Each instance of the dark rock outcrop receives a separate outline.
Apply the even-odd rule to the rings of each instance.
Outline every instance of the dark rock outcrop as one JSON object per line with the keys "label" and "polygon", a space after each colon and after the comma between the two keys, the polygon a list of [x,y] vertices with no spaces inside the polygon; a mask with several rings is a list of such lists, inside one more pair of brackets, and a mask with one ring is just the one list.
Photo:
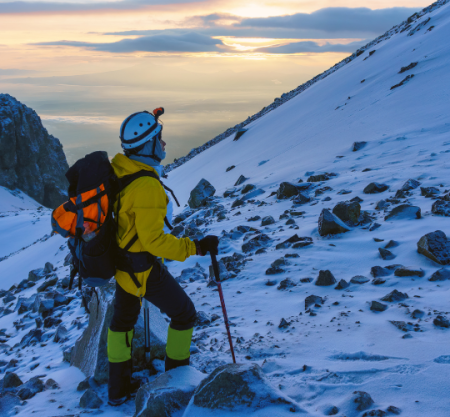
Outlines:
{"label": "dark rock outcrop", "polygon": [[44,206],[54,208],[63,203],[67,198],[67,190],[68,184],[65,174],[69,167],[60,141],[48,133],[36,112],[18,101],[8,94],[0,94],[0,185],[12,190],[19,189],[24,192]]}
{"label": "dark rock outcrop", "polygon": [[386,191],[389,187],[389,186],[385,184],[377,183],[373,182],[366,186],[364,190],[362,191],[366,194],[371,194],[380,193]]}
{"label": "dark rock outcrop", "polygon": [[437,230],[437,231],[429,233],[425,235],[421,238],[417,244],[419,254],[422,254],[441,265],[446,265],[450,264],[450,243],[447,238],[444,232]]}
{"label": "dark rock outcrop", "polygon": [[348,232],[350,231],[350,228],[336,216],[327,209],[323,209],[318,221],[318,230],[320,235],[323,236]]}
{"label": "dark rock outcrop", "polygon": [[344,201],[338,203],[333,209],[333,214],[337,216],[341,220],[346,223],[352,226],[356,225],[358,223],[361,212],[361,207],[359,203],[355,201],[354,202],[348,201]]}
{"label": "dark rock outcrop", "polygon": [[198,208],[204,205],[208,198],[208,197],[212,197],[215,193],[215,189],[206,179],[201,179],[194,189],[191,191],[190,196],[188,203],[190,208]]}
{"label": "dark rock outcrop", "polygon": [[385,215],[385,220],[394,219],[420,219],[421,217],[421,211],[420,207],[408,205],[409,204],[403,204],[398,206],[391,210],[391,211],[386,217]]}

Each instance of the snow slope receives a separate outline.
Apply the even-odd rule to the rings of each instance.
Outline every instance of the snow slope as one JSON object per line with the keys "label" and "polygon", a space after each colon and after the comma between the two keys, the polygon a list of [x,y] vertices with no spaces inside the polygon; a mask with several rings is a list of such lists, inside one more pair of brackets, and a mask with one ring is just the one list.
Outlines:
{"label": "snow slope", "polygon": [[[441,1],[442,6],[391,32],[358,56],[279,107],[247,125],[248,131],[237,142],[230,137],[211,147],[169,173],[167,185],[173,189],[181,202],[187,202],[190,192],[203,177],[211,182],[226,212],[225,220],[209,219],[202,210],[183,222],[186,226],[198,216],[208,222],[198,228],[204,233],[222,235],[219,258],[241,252],[245,237],[230,238],[227,232],[240,225],[255,227],[273,239],[273,245],[264,253],[247,256],[245,265],[235,278],[224,281],[223,286],[238,362],[254,361],[259,364],[275,386],[299,404],[308,416],[324,416],[332,406],[339,407],[338,416],[363,417],[352,401],[354,391],[366,391],[376,403],[368,410],[386,410],[390,406],[398,407],[404,417],[448,417],[450,384],[450,330],[436,327],[432,321],[438,314],[449,315],[450,281],[432,282],[427,280],[440,266],[417,253],[417,242],[424,234],[437,230],[450,234],[450,218],[431,214],[433,200],[420,195],[420,189],[413,190],[408,202],[422,209],[422,219],[384,220],[385,211],[374,209],[379,200],[389,198],[410,178],[420,181],[422,187],[435,186],[443,193],[449,189],[450,116],[449,107],[450,85],[450,3]],[[62,361],[62,349],[75,341],[85,326],[86,316],[77,301],[72,301],[61,316],[70,336],[63,347],[50,341],[54,328],[45,334],[47,342],[19,352],[0,351],[0,360],[19,359],[16,371],[26,382],[31,376],[44,374],[55,379],[63,389],[56,394],[46,391],[29,400],[27,405],[18,409],[18,416],[29,416],[36,412],[56,416],[79,413],[76,385],[84,377]],[[17,202],[2,205],[1,234],[8,237],[0,248],[0,275],[5,289],[27,277],[29,270],[52,262],[60,279],[69,273],[62,261],[67,252],[60,237],[50,237],[45,225],[50,214],[48,210],[27,210],[12,212]],[[364,200],[360,205],[382,226],[372,232],[360,226],[345,234],[323,238],[318,233],[318,220],[321,210],[358,196]],[[231,360],[221,317],[209,325],[196,327],[193,338],[197,352],[192,355],[192,364],[206,373]],[[338,281],[362,274],[372,280],[370,268],[393,264],[422,268],[425,274],[423,278],[387,276],[384,285],[353,284],[341,291],[299,280],[309,277],[315,280],[320,270],[330,270]],[[311,174],[334,172],[336,176],[316,187],[332,187],[321,195],[310,192],[311,202],[295,208],[305,212],[290,226],[279,216],[293,208],[293,202],[271,195],[283,181],[306,181]],[[218,293],[203,280],[182,283],[199,311],[222,317]],[[265,192],[253,202],[232,210],[233,198],[222,198],[224,191],[232,187],[240,175]],[[13,324],[20,316],[16,312],[0,318],[0,327],[13,338],[7,342],[12,346],[28,332],[29,328],[17,330]],[[394,288],[410,297],[401,303],[385,302],[388,310],[376,313],[370,310],[369,303],[390,293]],[[304,248],[275,250],[275,245],[294,235],[313,237],[313,245]],[[208,271],[209,258],[190,257],[185,263],[169,262],[169,268],[174,276],[198,263]],[[287,254],[295,254],[299,257],[288,257],[284,273],[272,276],[265,274],[271,263]],[[381,260],[378,250],[393,238],[399,244],[391,250],[397,258],[390,261]],[[313,307],[313,316],[305,311],[305,298],[313,294],[324,298],[323,307]],[[390,185],[383,194],[363,194],[364,187],[373,181]],[[134,410],[128,405],[123,408],[100,407],[109,416],[131,416]],[[270,215],[277,221],[268,227],[247,219],[257,215],[263,217]],[[290,278],[296,285],[284,291],[276,288],[284,278]],[[408,332],[399,331],[390,321],[404,321],[411,324]],[[350,147],[354,141],[367,141],[367,146],[353,153]],[[424,312],[422,319],[415,319],[410,315],[416,308]],[[413,73],[413,78],[398,88],[390,89]],[[400,69],[414,62],[418,65],[400,74]],[[283,317],[290,325],[283,329],[277,327]],[[275,286],[266,286],[267,279],[277,281]],[[42,357],[33,371],[34,357]],[[22,295],[31,295],[35,288],[29,288]],[[212,414],[193,410],[200,417]],[[104,386],[99,392],[106,401]],[[243,409],[238,415],[252,414]]]}

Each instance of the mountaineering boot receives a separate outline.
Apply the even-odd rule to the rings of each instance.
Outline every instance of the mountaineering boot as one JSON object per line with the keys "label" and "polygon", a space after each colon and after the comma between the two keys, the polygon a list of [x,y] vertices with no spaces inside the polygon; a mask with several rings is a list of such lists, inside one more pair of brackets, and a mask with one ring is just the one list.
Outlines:
{"label": "mountaineering boot", "polygon": [[109,364],[108,395],[110,405],[117,406],[122,404],[128,400],[131,396],[132,383],[131,382],[132,369],[131,350],[131,344],[134,331],[133,329],[127,332],[115,332],[108,328],[108,336],[107,349]]}
{"label": "mountaineering boot", "polygon": [[193,328],[188,329],[184,330],[176,330],[169,324],[167,342],[166,349],[165,370],[166,372],[170,370],[181,366],[185,366],[189,365],[190,361],[190,347],[193,330]]}

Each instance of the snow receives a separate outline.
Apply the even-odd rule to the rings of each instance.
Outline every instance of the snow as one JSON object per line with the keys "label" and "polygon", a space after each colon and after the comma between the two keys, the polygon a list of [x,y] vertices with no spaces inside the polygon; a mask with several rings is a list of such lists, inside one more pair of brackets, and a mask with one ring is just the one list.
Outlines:
{"label": "snow", "polygon": [[[440,229],[450,236],[450,218],[431,214],[433,199],[420,196],[420,188],[413,190],[409,203],[422,209],[422,219],[384,219],[385,213],[374,209],[379,200],[389,198],[410,178],[420,181],[422,187],[436,186],[442,193],[449,189],[450,117],[449,106],[450,84],[450,3],[420,17],[404,32],[394,31],[360,55],[278,107],[247,125],[248,131],[236,142],[231,135],[170,172],[166,184],[175,191],[180,202],[187,202],[190,192],[202,178],[210,181],[227,212],[227,219],[199,227],[204,234],[221,235],[240,225],[256,227],[274,240],[265,254],[252,255],[236,278],[222,283],[238,363],[257,362],[274,385],[291,398],[310,416],[322,416],[331,405],[340,408],[339,415],[362,416],[352,401],[354,391],[366,391],[376,403],[370,409],[385,409],[392,405],[401,409],[404,416],[448,417],[450,332],[433,325],[433,319],[439,314],[449,316],[450,281],[431,282],[427,279],[441,267],[417,252],[417,241],[426,233]],[[59,236],[43,239],[50,231],[48,210],[32,210],[29,201],[23,206],[8,196],[8,202],[1,206],[0,231],[6,242],[0,243],[0,257],[10,256],[0,262],[0,275],[5,289],[27,277],[29,270],[53,262],[59,277],[67,276],[68,268],[61,265],[68,250]],[[27,416],[48,406],[47,415],[62,416],[74,411],[82,394],[75,389],[82,375],[62,361],[62,347],[50,341],[44,346],[37,345],[20,352],[23,358],[43,357],[37,370],[29,371],[29,359],[21,360],[16,372],[26,381],[31,376],[45,373],[64,387],[61,393],[41,392],[20,409],[19,416]],[[363,199],[360,207],[375,217],[381,227],[371,232],[359,225],[347,233],[331,237],[320,237],[316,225],[321,211],[357,196]],[[206,373],[231,360],[223,318],[194,331],[194,342],[199,352],[192,355],[192,365]],[[284,181],[306,181],[309,175],[327,172],[338,174],[320,185],[333,188],[317,197],[310,191],[312,202],[297,207],[306,214],[295,218],[296,225],[288,226],[279,216],[293,208],[291,200],[279,200],[270,195]],[[383,285],[353,284],[341,291],[299,281],[304,277],[318,278],[319,270],[330,270],[338,281],[358,275],[370,277],[371,267],[394,264],[417,267],[425,271],[424,278],[387,276]],[[205,280],[182,284],[199,311],[222,316],[218,294]],[[249,204],[231,210],[232,198],[222,198],[225,189],[232,188],[240,174],[250,178],[244,184],[252,184],[266,192],[254,198],[267,205]],[[70,303],[63,316],[72,344],[82,332],[86,317],[77,300]],[[369,304],[394,290],[407,293],[409,298],[402,302],[382,302],[389,306],[385,312],[372,312]],[[313,237],[314,244],[300,249],[275,250],[275,245],[295,235]],[[175,277],[198,262],[207,271],[210,263],[209,257],[191,257],[183,263],[171,262],[167,265]],[[0,327],[15,335],[8,343],[12,346],[30,329],[17,331],[12,324],[19,317],[13,313],[0,319]],[[265,276],[266,270],[277,258],[294,252],[299,258],[289,258],[284,274]],[[220,258],[241,252],[244,236],[236,240],[222,238]],[[305,312],[305,298],[313,294],[326,299],[322,307],[313,307],[314,317]],[[279,281],[289,277],[298,285],[284,291],[265,285],[268,278]],[[396,257],[392,262],[381,259],[378,249],[393,239],[399,246],[390,249]],[[370,182],[386,183],[391,188],[380,194],[364,195],[363,190]],[[134,411],[129,403],[125,408],[101,407],[109,416],[131,416]],[[191,404],[184,415],[207,416],[229,416],[226,412],[194,409]],[[408,332],[409,338],[389,321],[403,321],[418,325],[420,330]],[[256,215],[273,217],[277,223],[264,227],[246,220]],[[235,415],[273,416],[281,413],[268,408],[257,411],[241,410]],[[368,145],[356,152],[351,152],[354,141],[366,141]],[[416,75],[400,88],[389,89],[411,74]],[[412,319],[411,314],[416,308],[424,311],[423,319]],[[400,75],[399,69],[417,61],[418,66]],[[11,360],[17,353],[2,352],[0,359]],[[282,317],[291,324],[285,329],[277,328]],[[429,18],[428,22],[409,37],[408,33]],[[106,388],[98,390],[106,403]],[[72,323],[78,316],[82,324],[79,328]],[[344,189],[352,191],[346,195],[337,194]],[[23,292],[32,295],[33,287]],[[231,164],[237,167],[226,173]],[[57,409],[62,402],[66,408]]]}

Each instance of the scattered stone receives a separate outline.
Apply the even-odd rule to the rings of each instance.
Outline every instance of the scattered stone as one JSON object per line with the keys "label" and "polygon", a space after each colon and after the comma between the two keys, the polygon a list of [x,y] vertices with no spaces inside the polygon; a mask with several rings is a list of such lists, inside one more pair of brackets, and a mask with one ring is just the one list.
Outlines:
{"label": "scattered stone", "polygon": [[404,184],[400,189],[400,190],[405,192],[408,191],[418,188],[421,185],[419,181],[412,179],[408,179]]}
{"label": "scattered stone", "polygon": [[301,192],[297,193],[299,194],[291,201],[296,205],[300,205],[305,204],[311,201],[311,198],[303,193]]}
{"label": "scattered stone", "polygon": [[286,290],[290,288],[294,287],[297,285],[289,278],[285,278],[287,279],[282,280],[277,288],[279,290]]}
{"label": "scattered stone", "polygon": [[230,364],[221,366],[217,368],[206,378],[200,383],[195,392],[188,410],[185,412],[184,417],[192,417],[200,415],[202,409],[216,410],[235,411],[240,412],[244,409],[243,414],[246,414],[245,408],[251,408],[251,410],[259,410],[269,406],[272,415],[277,415],[277,409],[280,414],[290,411],[293,412],[303,411],[279,390],[271,386],[270,382],[258,365],[254,363],[247,364]]}
{"label": "scattered stone", "polygon": [[389,214],[385,216],[385,221],[391,219],[421,219],[421,211],[420,207],[408,205],[409,204],[402,204],[392,209]]}
{"label": "scattered stone", "polygon": [[45,273],[43,268],[39,268],[29,272],[28,279],[30,281],[35,282],[41,279],[45,276]]}
{"label": "scattered stone", "polygon": [[353,398],[353,402],[357,405],[356,410],[359,411],[363,411],[370,407],[374,404],[374,402],[370,395],[368,393],[361,391],[356,391],[352,393],[356,396]]}
{"label": "scattered stone", "polygon": [[10,302],[15,300],[17,297],[10,293],[7,293],[7,295],[3,297],[3,303],[6,304],[10,303]]}
{"label": "scattered stone", "polygon": [[23,383],[17,374],[13,372],[7,372],[4,378],[3,379],[3,389],[16,388],[22,385],[23,385]]}
{"label": "scattered stone", "polygon": [[341,220],[351,226],[358,225],[359,219],[361,212],[361,207],[359,203],[355,201],[345,201],[343,202],[339,202],[333,209],[333,214],[337,216]]}
{"label": "scattered stone", "polygon": [[247,220],[248,222],[252,222],[256,221],[261,220],[261,217],[257,215],[257,216],[252,217]]}
{"label": "scattered stone", "polygon": [[48,390],[60,389],[60,387],[56,381],[54,379],[50,378],[45,382],[44,388]]}
{"label": "scattered stone", "polygon": [[401,411],[400,409],[396,407],[391,405],[387,409],[388,412],[395,415],[400,415]]}
{"label": "scattered stone", "polygon": [[194,189],[191,191],[189,200],[188,201],[189,207],[193,209],[198,208],[206,204],[207,199],[215,194],[215,189],[206,179],[201,179]]}
{"label": "scattered stone", "polygon": [[359,275],[357,276],[353,276],[355,277],[351,278],[350,283],[355,284],[363,284],[369,282],[369,278],[368,278],[364,276]]}
{"label": "scattered stone", "polygon": [[364,413],[363,416],[364,417],[384,417],[388,415],[387,412],[386,412],[382,410],[378,409],[376,410],[372,410]]}
{"label": "scattered stone", "polygon": [[194,267],[182,270],[181,274],[177,279],[176,277],[177,282],[186,281],[193,282],[206,279],[207,275],[204,269],[197,263]]}
{"label": "scattered stone", "polygon": [[197,314],[196,322],[194,323],[198,326],[201,326],[208,325],[211,323],[211,319],[209,315],[206,312],[202,311],[198,311]]}
{"label": "scattered stone", "polygon": [[385,184],[377,183],[373,182],[368,185],[367,185],[363,191],[366,194],[371,194],[380,193],[385,191],[388,190],[389,186]]}
{"label": "scattered stone", "polygon": [[378,201],[375,207],[376,210],[382,210],[388,207],[389,205],[390,204],[385,201],[387,200],[382,200]]}
{"label": "scattered stone", "polygon": [[328,416],[332,416],[338,414],[339,410],[339,408],[335,406],[332,406],[328,408],[324,411],[324,414]]}
{"label": "scattered stone", "polygon": [[352,146],[352,151],[355,152],[360,150],[366,146],[367,142],[365,141],[361,141],[359,142],[354,142]]}
{"label": "scattered stone", "polygon": [[445,268],[442,268],[437,271],[433,273],[433,274],[429,279],[429,281],[433,282],[438,281],[444,281],[448,279],[450,279],[450,270],[449,270]]}
{"label": "scattered stone", "polygon": [[81,408],[86,409],[98,409],[103,403],[103,402],[95,392],[90,388],[84,392],[84,393],[80,399],[80,403],[79,404]]}
{"label": "scattered stone", "polygon": [[394,289],[392,292],[381,298],[382,301],[391,302],[399,302],[404,300],[408,298],[408,294],[397,291],[399,290]]}
{"label": "scattered stone", "polygon": [[436,200],[432,206],[432,211],[435,215],[439,215],[447,217],[450,217],[450,202],[443,200]]}
{"label": "scattered stone", "polygon": [[44,272],[45,274],[49,274],[53,272],[55,270],[54,266],[50,262],[46,262],[44,268]]}
{"label": "scattered stone", "polygon": [[351,190],[343,189],[341,190],[336,194],[340,195],[344,195],[352,193],[352,191]]}
{"label": "scattered stone", "polygon": [[21,405],[22,402],[20,398],[12,392],[5,391],[0,393],[0,416],[8,416],[15,415],[17,410],[17,406]]}
{"label": "scattered stone", "polygon": [[293,244],[297,244],[298,243],[300,244],[296,246],[294,245],[295,248],[306,246],[307,246],[313,243],[312,238],[308,237],[300,237],[299,238],[297,234],[295,234],[285,241],[281,243],[276,245],[277,250],[290,248],[289,247]]}
{"label": "scattered stone", "polygon": [[48,279],[46,279],[46,281],[37,288],[37,292],[42,292],[46,290],[48,288],[57,284],[58,280],[58,278],[59,277],[55,276]]}
{"label": "scattered stone", "polygon": [[229,167],[226,169],[226,172],[228,172],[235,168],[235,165],[233,165]]}
{"label": "scattered stone", "polygon": [[235,196],[234,193],[237,192],[237,189],[233,187],[228,189],[224,192],[223,197],[226,198]]}
{"label": "scattered stone", "polygon": [[53,341],[53,342],[57,343],[65,341],[67,337],[68,332],[64,325],[60,324],[57,329],[54,336]]}
{"label": "scattered stone", "polygon": [[390,323],[392,324],[400,330],[406,332],[414,330],[412,325],[408,323],[408,324],[404,321],[391,321],[390,319]]}
{"label": "scattered stone", "polygon": [[145,417],[168,417],[178,415],[188,404],[196,388],[207,375],[204,374],[192,367],[183,366],[164,373],[151,382],[142,386],[139,390],[136,397],[136,416]]}
{"label": "scattered stone", "polygon": [[406,76],[401,82],[391,87],[390,90],[392,90],[404,85],[406,83],[410,80],[416,75],[412,74],[409,74],[411,75]]}
{"label": "scattered stone", "polygon": [[386,281],[386,279],[381,277],[377,277],[372,280],[372,284],[375,285],[380,285],[385,283]]}
{"label": "scattered stone", "polygon": [[427,198],[431,198],[436,197],[439,193],[440,195],[440,191],[438,188],[434,187],[421,187],[421,195],[426,197]]}
{"label": "scattered stone", "polygon": [[261,233],[242,245],[242,252],[247,253],[257,249],[261,247],[266,247],[273,241],[270,237],[263,233]]}
{"label": "scattered stone", "polygon": [[319,218],[318,222],[318,226],[319,234],[322,236],[333,234],[345,233],[350,231],[350,228],[341,220],[327,209],[323,209]]}
{"label": "scattered stone", "polygon": [[418,250],[419,253],[442,265],[450,264],[450,245],[444,232],[437,230],[437,231],[429,233],[425,235],[421,238],[417,244]]}
{"label": "scattered stone", "polygon": [[335,288],[337,290],[342,290],[348,287],[349,287],[349,283],[347,283],[347,281],[343,279],[341,279]]}
{"label": "scattered stone", "polygon": [[267,216],[262,219],[261,226],[267,226],[275,223],[275,219],[271,216]]}
{"label": "scattered stone", "polygon": [[372,301],[370,306],[370,310],[374,311],[381,312],[385,311],[388,307],[388,306],[377,301]]}
{"label": "scattered stone", "polygon": [[240,185],[244,183],[244,182],[249,179],[245,177],[246,176],[240,175],[238,179],[234,185],[235,187]]}
{"label": "scattered stone", "polygon": [[380,226],[381,228],[381,224],[380,224],[376,222],[375,222],[370,226],[369,231],[373,231],[379,228]]}
{"label": "scattered stone", "polygon": [[405,267],[401,266],[395,270],[395,276],[401,277],[405,277],[414,276],[422,277],[426,274],[425,273],[421,268],[409,267]]}
{"label": "scattered stone", "polygon": [[319,270],[319,275],[315,283],[315,285],[320,286],[329,286],[334,284],[337,282],[335,278],[332,273],[328,270]]}
{"label": "scattered stone", "polygon": [[44,384],[41,379],[37,376],[33,377],[26,383],[21,387],[17,393],[17,394],[22,400],[26,400],[31,398],[33,397],[38,393],[42,392],[45,388]]}
{"label": "scattered stone", "polygon": [[322,297],[314,295],[309,295],[309,296],[305,298],[305,310],[307,310],[311,307],[310,306],[318,305],[322,305],[324,303],[324,299]]}
{"label": "scattered stone", "polygon": [[283,329],[289,327],[289,323],[283,318],[282,317],[278,326],[278,328]]}
{"label": "scattered stone", "polygon": [[425,313],[422,311],[418,309],[416,309],[411,313],[411,317],[414,319],[420,319],[424,317]]}
{"label": "scattered stone", "polygon": [[265,272],[266,275],[274,275],[286,272],[284,270],[277,266],[270,266]]}
{"label": "scattered stone", "polygon": [[247,184],[242,188],[241,193],[242,194],[246,194],[255,189],[256,187],[255,185],[251,184]]}
{"label": "scattered stone", "polygon": [[396,247],[400,244],[399,243],[393,240],[390,240],[385,246],[384,248],[387,249],[394,248],[392,247]]}
{"label": "scattered stone", "polygon": [[371,274],[374,278],[387,276],[390,275],[391,272],[387,269],[379,266],[375,266],[371,268]]}
{"label": "scattered stone", "polygon": [[268,286],[274,286],[278,283],[277,282],[276,280],[272,280],[268,279],[267,281],[266,279],[265,285]]}
{"label": "scattered stone", "polygon": [[353,198],[349,201],[353,202],[357,202],[360,203],[364,201],[364,200],[357,196]]}
{"label": "scattered stone", "polygon": [[308,278],[304,278],[300,279],[300,282],[305,283],[309,283],[313,281],[313,278],[307,277]]}
{"label": "scattered stone", "polygon": [[433,321],[434,325],[438,327],[445,328],[450,328],[450,322],[446,317],[442,315],[438,315]]}
{"label": "scattered stone", "polygon": [[386,249],[382,248],[378,248],[380,255],[383,260],[393,260],[396,256],[390,251]]}

